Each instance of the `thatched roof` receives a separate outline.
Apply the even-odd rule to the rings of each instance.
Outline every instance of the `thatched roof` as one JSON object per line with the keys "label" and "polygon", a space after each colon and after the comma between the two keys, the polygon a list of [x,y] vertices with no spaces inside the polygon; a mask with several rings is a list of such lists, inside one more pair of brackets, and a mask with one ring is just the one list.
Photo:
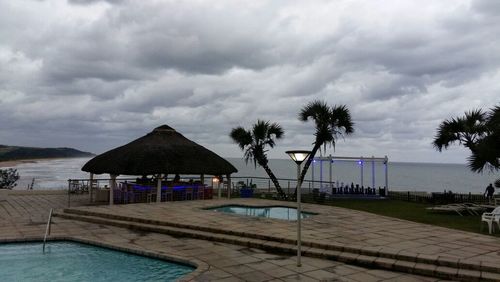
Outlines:
{"label": "thatched roof", "polygon": [[225,175],[237,172],[237,169],[230,163],[213,152],[200,145],[186,138],[172,128],[166,125],[162,125],[148,134],[125,145],[111,150],[95,157],[89,161],[83,166],[82,170],[88,172],[98,174],[102,173],[120,175],[147,175],[163,173],[168,174],[196,174]]}

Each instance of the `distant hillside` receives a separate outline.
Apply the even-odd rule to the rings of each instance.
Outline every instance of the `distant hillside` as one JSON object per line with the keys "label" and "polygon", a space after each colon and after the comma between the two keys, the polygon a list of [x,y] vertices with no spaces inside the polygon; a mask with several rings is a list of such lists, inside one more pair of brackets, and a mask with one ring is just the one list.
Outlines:
{"label": "distant hillside", "polygon": [[27,159],[55,158],[60,158],[81,157],[92,156],[92,153],[80,151],[72,148],[48,148],[26,147],[0,145],[0,161],[18,160]]}

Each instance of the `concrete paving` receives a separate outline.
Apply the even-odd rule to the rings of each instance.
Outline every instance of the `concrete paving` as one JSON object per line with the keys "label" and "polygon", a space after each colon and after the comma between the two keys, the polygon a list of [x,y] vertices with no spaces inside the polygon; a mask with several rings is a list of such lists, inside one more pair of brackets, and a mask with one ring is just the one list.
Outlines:
{"label": "concrete paving", "polygon": [[[304,210],[319,214],[302,220],[302,232],[303,240],[312,244],[364,249],[391,254],[411,255],[417,257],[433,256],[440,258],[486,264],[490,263],[500,265],[500,238],[423,224],[381,216],[365,212],[335,207],[311,204],[303,204]],[[283,202],[255,199],[233,199],[227,200],[172,202],[156,204],[144,204],[89,207],[77,208],[81,210],[91,210],[97,213],[159,221],[178,226],[192,226],[196,228],[210,230],[221,230],[229,233],[254,234],[260,237],[266,236],[286,239],[292,241],[296,239],[296,226],[295,222],[267,218],[247,217],[217,212],[205,209],[211,207],[232,204],[238,204],[254,206],[287,205],[294,207],[294,203]]]}
{"label": "concrete paving", "polygon": [[[242,245],[189,237],[175,237],[167,234],[86,222],[55,217],[51,237],[55,239],[64,238],[97,243],[175,258],[181,261],[190,261],[199,266],[196,272],[185,279],[196,281],[412,281],[438,281],[439,279],[411,274],[357,266],[322,258],[303,257],[303,265],[299,269],[295,264],[296,257],[289,253],[277,253]],[[443,249],[447,255],[452,254],[457,258],[475,258],[485,262],[494,263],[497,256],[499,240],[491,237],[413,223],[350,210],[313,205],[305,205],[305,209],[319,214],[304,221],[304,240],[320,245],[305,248],[305,252],[316,250],[325,244],[333,246],[353,246],[368,250],[391,250],[400,255],[436,255],[430,245]],[[280,238],[284,241],[295,239],[295,223],[280,220],[261,218],[251,218],[208,211],[201,208],[234,203],[253,205],[284,205],[280,202],[250,199],[220,200],[177,202],[112,206],[79,207],[75,210],[105,215],[152,220],[169,227],[185,228],[189,226],[198,227],[191,230],[229,237],[231,233],[236,237],[251,241],[252,235],[260,235],[263,241],[273,244],[282,244],[265,238]],[[12,196],[5,202],[0,202],[0,241],[42,239],[48,212],[51,207],[61,209],[67,205],[65,195],[32,194]],[[438,245],[442,236],[449,236],[446,247]],[[474,240],[475,244],[458,244],[468,239]],[[432,231],[434,236],[427,236],[423,233]],[[83,195],[81,204],[85,203]],[[465,252],[471,249],[475,252]]]}

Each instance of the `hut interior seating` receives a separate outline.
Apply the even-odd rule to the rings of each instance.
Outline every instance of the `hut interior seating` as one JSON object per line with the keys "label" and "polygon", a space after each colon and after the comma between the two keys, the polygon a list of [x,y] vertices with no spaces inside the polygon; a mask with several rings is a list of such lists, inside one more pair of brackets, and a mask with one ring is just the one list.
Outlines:
{"label": "hut interior seating", "polygon": [[146,200],[148,203],[156,201],[157,193],[156,189],[153,188],[155,187],[151,187],[151,189],[149,189],[149,193],[147,193],[147,200]]}
{"label": "hut interior seating", "polygon": [[200,184],[199,183],[196,187],[196,196],[195,194],[196,199],[204,199],[204,195],[205,187]]}
{"label": "hut interior seating", "polygon": [[185,200],[193,200],[193,195],[194,195],[193,191],[193,187],[186,187],[185,190]]}
{"label": "hut interior seating", "polygon": [[185,190],[183,189],[174,189],[173,194],[174,201],[182,201],[186,199],[185,192]]}
{"label": "hut interior seating", "polygon": [[212,199],[213,193],[212,187],[209,187],[198,182],[179,182],[175,183],[171,182],[162,182],[161,195],[157,195],[157,186],[152,182],[142,182],[138,183],[125,181],[118,184],[116,189],[113,192],[113,200],[115,204],[140,203],[145,203],[156,202],[157,197],[161,197],[161,202],[170,201],[200,200],[207,199]]}
{"label": "hut interior seating", "polygon": [[212,199],[213,195],[213,187],[209,187],[205,186],[204,189],[204,199]]}
{"label": "hut interior seating", "polygon": [[166,189],[162,190],[162,201],[173,201],[173,188],[171,187],[166,187]]}

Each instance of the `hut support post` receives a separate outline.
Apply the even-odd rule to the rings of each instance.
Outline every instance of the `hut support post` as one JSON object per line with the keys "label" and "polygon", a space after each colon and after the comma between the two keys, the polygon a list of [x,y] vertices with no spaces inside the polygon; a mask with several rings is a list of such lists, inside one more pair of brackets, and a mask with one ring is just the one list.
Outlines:
{"label": "hut support post", "polygon": [[203,186],[205,183],[205,181],[204,174],[201,174],[200,177],[200,181]]}
{"label": "hut support post", "polygon": [[162,174],[158,174],[157,185],[156,198],[156,202],[159,203],[161,202],[161,186],[162,178]]}
{"label": "hut support post", "polygon": [[92,173],[90,173],[89,180],[89,186],[88,184],[89,190],[89,202],[92,202],[93,200],[93,180],[94,174]]}
{"label": "hut support post", "polygon": [[227,194],[228,192],[227,196],[229,200],[231,197],[231,177],[229,173],[227,176]]}
{"label": "hut support post", "polygon": [[116,179],[117,175],[110,174],[111,178],[109,184],[110,188],[109,195],[109,205],[113,205],[114,203],[114,192],[116,185]]}
{"label": "hut support post", "polygon": [[222,198],[221,197],[221,193],[220,182],[217,178],[216,184],[217,182],[217,191],[218,199]]}

